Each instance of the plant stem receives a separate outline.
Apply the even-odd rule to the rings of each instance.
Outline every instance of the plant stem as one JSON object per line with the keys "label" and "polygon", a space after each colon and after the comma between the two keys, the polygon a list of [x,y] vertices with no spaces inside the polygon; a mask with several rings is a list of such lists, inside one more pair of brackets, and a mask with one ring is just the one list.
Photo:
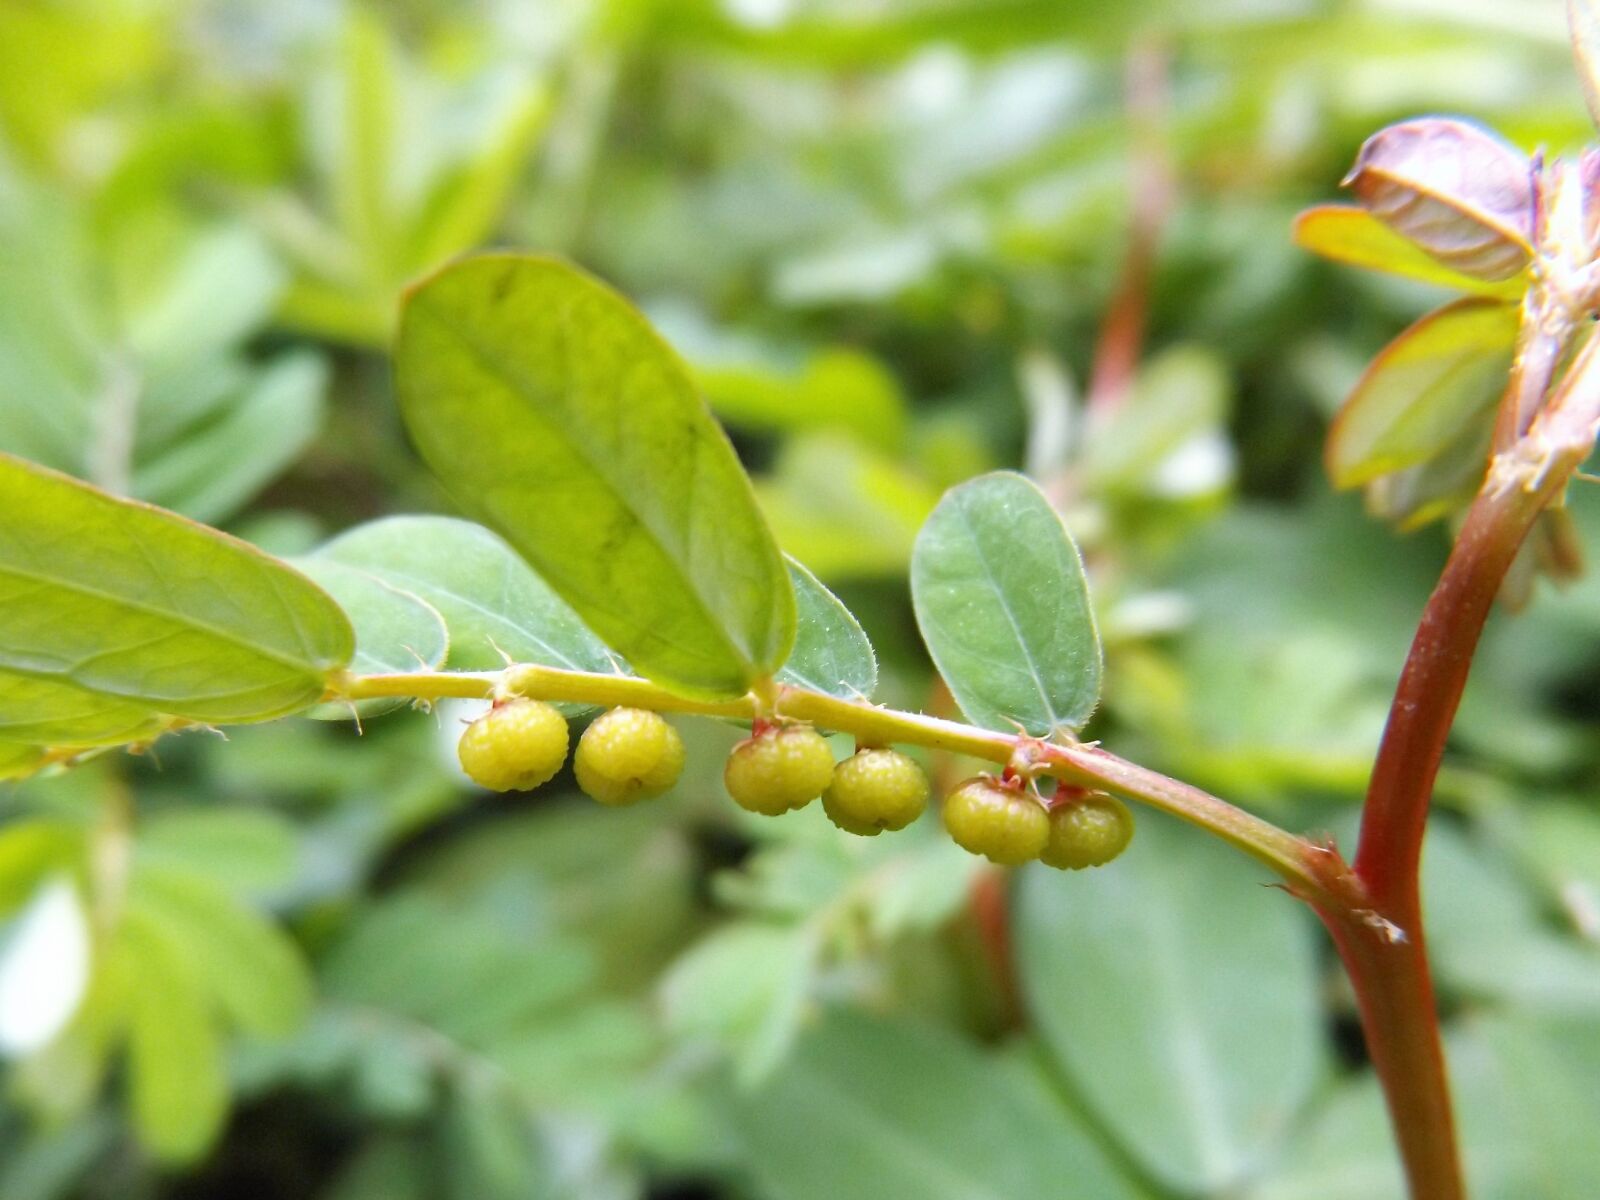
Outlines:
{"label": "plant stem", "polygon": [[[1366,911],[1312,903],[1331,932],[1355,989],[1369,1053],[1382,1083],[1413,1200],[1458,1200],[1465,1195],[1423,927],[1420,892],[1421,853],[1433,786],[1486,619],[1517,552],[1544,508],[1554,503],[1591,448],[1594,436],[1595,344],[1592,340],[1547,411],[1494,460],[1423,614],[1399,681],[1369,785],[1354,868],[1355,880],[1368,901]],[[1530,366],[1547,387],[1555,356],[1542,355]],[[1507,407],[1521,405],[1524,388],[1514,376]]]}
{"label": "plant stem", "polygon": [[759,715],[781,715],[851,735],[865,744],[912,744],[1005,765],[1026,742],[1049,772],[1074,785],[1116,793],[1151,806],[1211,832],[1276,871],[1297,896],[1338,909],[1349,905],[1338,875],[1324,866],[1325,851],[1274,825],[1205,792],[1090,745],[1038,742],[1021,734],[1002,733],[936,717],[884,708],[863,700],[844,699],[790,686],[780,687],[770,709],[755,693],[729,700],[701,700],[682,696],[638,677],[564,670],[530,664],[514,664],[499,672],[419,672],[344,676],[336,680],[327,698],[335,702],[396,696],[421,699],[523,696],[544,700],[609,706],[628,705],[661,711],[750,720]]}

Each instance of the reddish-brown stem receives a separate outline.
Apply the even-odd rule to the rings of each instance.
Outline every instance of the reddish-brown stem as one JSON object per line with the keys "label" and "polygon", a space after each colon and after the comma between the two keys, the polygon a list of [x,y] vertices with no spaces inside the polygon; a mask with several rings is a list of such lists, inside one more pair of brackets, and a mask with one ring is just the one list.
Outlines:
{"label": "reddish-brown stem", "polygon": [[1406,905],[1408,895],[1414,893],[1429,798],[1482,629],[1508,568],[1541,508],[1540,495],[1515,488],[1482,494],[1473,505],[1439,581],[1426,606],[1401,675],[1369,785],[1355,867],[1376,909],[1385,912]]}
{"label": "reddish-brown stem", "polygon": [[[1313,903],[1333,937],[1356,993],[1368,1050],[1383,1087],[1413,1200],[1462,1200],[1464,1189],[1423,926],[1419,882],[1424,831],[1434,783],[1484,625],[1509,568],[1541,512],[1557,498],[1593,443],[1591,371],[1575,369],[1566,386],[1531,430],[1525,426],[1510,449],[1493,460],[1486,483],[1471,507],[1441,577],[1426,606],[1400,678],[1369,785],[1353,872],[1365,905],[1351,908]],[[1533,372],[1542,395],[1560,355],[1552,353],[1521,359],[1505,404],[1509,410],[1522,406],[1527,372]]]}

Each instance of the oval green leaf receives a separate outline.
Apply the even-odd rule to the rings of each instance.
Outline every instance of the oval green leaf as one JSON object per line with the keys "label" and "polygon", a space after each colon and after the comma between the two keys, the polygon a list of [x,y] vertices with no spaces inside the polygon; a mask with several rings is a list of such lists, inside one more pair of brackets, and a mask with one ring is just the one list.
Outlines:
{"label": "oval green leaf", "polygon": [[776,677],[780,682],[847,699],[870,699],[877,682],[877,662],[871,643],[854,615],[804,566],[791,558],[787,562],[797,602],[797,633],[793,651]]}
{"label": "oval green leaf", "polygon": [[1020,980],[1036,1027],[1057,1063],[1120,1143],[1175,1192],[1212,1195],[1231,1189],[1269,1154],[1321,1080],[1322,1017],[1312,931],[1296,907],[1240,874],[1238,857],[1225,846],[1157,815],[1140,812],[1138,833],[1128,853],[1107,869],[1070,875],[1032,867],[1022,877],[1017,916]]}
{"label": "oval green leaf", "polygon": [[0,510],[12,515],[0,528],[0,669],[148,706],[155,711],[198,722],[260,721],[299,710],[318,700],[331,674],[347,664],[353,650],[353,630],[335,602],[302,575],[243,542],[154,507],[112,497],[64,475],[0,454]]}
{"label": "oval green leaf", "polygon": [[679,691],[715,696],[738,695],[784,662],[795,638],[795,601],[786,570],[739,461],[692,384],[687,369],[631,305],[607,287],[569,265],[548,259],[497,254],[466,260],[428,279],[410,294],[402,316],[396,364],[399,404],[422,456],[465,508],[501,533],[593,630],[643,674]]}
{"label": "oval green leaf", "polygon": [[891,1023],[840,1012],[801,1041],[792,1058],[754,1095],[739,1097],[731,1115],[763,1194],[775,1200],[880,1200],[886,1197],[915,1197],[919,1200],[1033,1200],[1045,1196],[1077,1196],[1108,1200],[1130,1200],[1141,1191],[1122,1177],[1077,1118],[1020,1070],[1013,1071],[949,1033],[903,1021]]}
{"label": "oval green leaf", "polygon": [[1483,417],[1505,388],[1520,317],[1515,305],[1474,298],[1456,301],[1421,318],[1387,345],[1372,361],[1350,394],[1330,429],[1325,456],[1328,473],[1337,488],[1357,486],[1379,476],[1424,462],[1458,441],[1467,425]]}
{"label": "oval green leaf", "polygon": [[[355,630],[355,650],[350,666],[361,673],[387,673],[437,669],[444,663],[449,649],[449,632],[440,613],[417,595],[401,589],[364,570],[332,559],[309,557],[295,560],[293,565],[326,590],[342,608]],[[405,705],[405,700],[362,701],[353,706],[335,704],[321,705],[309,713],[313,718],[335,720],[379,714]]]}
{"label": "oval green leaf", "polygon": [[433,516],[396,516],[354,528],[321,548],[317,557],[355,566],[423,599],[443,616],[450,638],[448,665],[455,670],[491,670],[503,667],[507,656],[516,661],[581,671],[616,672],[616,659],[568,606],[498,535],[469,521]]}
{"label": "oval green leaf", "polygon": [[967,718],[983,727],[1012,732],[1018,724],[1037,737],[1082,728],[1098,704],[1101,680],[1101,650],[1081,558],[1057,513],[1034,484],[1014,473],[996,471],[948,491],[918,535],[912,556],[911,587],[917,620],[932,657]]}
{"label": "oval green leaf", "polygon": [[1521,273],[1508,280],[1485,281],[1447,267],[1364,209],[1341,205],[1319,205],[1301,213],[1294,220],[1292,238],[1301,247],[1330,260],[1370,270],[1381,271],[1424,283],[1470,293],[1512,299],[1520,296],[1528,281]]}

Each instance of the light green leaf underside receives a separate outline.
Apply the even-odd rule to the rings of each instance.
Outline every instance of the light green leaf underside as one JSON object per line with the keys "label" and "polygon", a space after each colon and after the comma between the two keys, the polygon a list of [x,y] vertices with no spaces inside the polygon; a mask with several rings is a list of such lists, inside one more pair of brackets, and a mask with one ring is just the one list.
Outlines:
{"label": "light green leaf underside", "polygon": [[856,618],[810,571],[792,558],[787,561],[797,603],[797,633],[793,651],[776,677],[781,682],[844,698],[870,698],[876,686],[877,666],[874,650]]}
{"label": "light green leaf underside", "polygon": [[606,286],[555,260],[504,255],[473,258],[435,275],[411,294],[402,318],[396,365],[401,410],[422,455],[463,505],[503,535],[603,640],[646,676],[682,691],[721,696],[738,694],[783,663],[795,638],[794,600],[787,573],[743,469],[694,388],[685,367],[633,308]]}
{"label": "light green leaf underside", "polygon": [[[359,568],[327,558],[307,557],[292,561],[294,566],[328,592],[345,612],[355,631],[356,641],[350,669],[364,673],[381,673],[438,669],[445,662],[449,649],[449,634],[442,615],[423,599]],[[307,714],[318,719],[344,720],[354,715],[373,715],[402,706],[404,701],[363,701],[353,707],[334,704],[320,706]]]}
{"label": "light green leaf underside", "polygon": [[149,706],[91,692],[68,683],[0,671],[0,743],[86,746],[118,744],[150,736],[161,729],[165,719]]}
{"label": "light green leaf underside", "polygon": [[353,649],[353,630],[328,595],[282,563],[235,539],[150,506],[124,501],[22,460],[0,455],[0,510],[9,515],[0,529],[0,670],[77,687],[192,720],[223,722],[268,719],[301,709],[317,699],[331,673],[347,664]]}
{"label": "light green leaf underside", "polygon": [[1068,875],[1039,867],[1023,874],[1016,918],[1022,988],[1043,1041],[1079,1093],[1121,1145],[1176,1193],[1213,1195],[1229,1191],[1264,1161],[1319,1083],[1323,1064],[1320,978],[1310,931],[1302,913],[1240,873],[1237,856],[1219,842],[1193,838],[1169,819],[1141,812],[1134,844],[1112,869]]}
{"label": "light green leaf underside", "polygon": [[1118,1174],[1071,1113],[1051,1101],[1044,1089],[949,1034],[903,1022],[891,1024],[841,1012],[807,1036],[771,1082],[754,1095],[737,1097],[732,1117],[764,1195],[779,1200],[869,1200],[903,1197],[925,1200],[1036,1200],[1045,1195],[1093,1197],[1097,1200],[1130,1200],[1139,1192]]}
{"label": "light green leaf underside", "polygon": [[425,601],[442,615],[450,635],[448,666],[457,670],[488,670],[503,667],[505,658],[573,670],[616,672],[616,659],[578,617],[499,536],[472,522],[437,516],[395,516],[354,528],[321,548],[316,557],[355,566]]}
{"label": "light green leaf underside", "polygon": [[1297,245],[1330,260],[1366,269],[1402,276],[1420,282],[1477,295],[1513,300],[1520,296],[1528,284],[1525,274],[1501,281],[1483,281],[1444,265],[1364,209],[1341,205],[1322,205],[1301,213],[1294,222],[1293,237]]}
{"label": "light green leaf underside", "polygon": [[1468,425],[1483,418],[1506,386],[1519,320],[1517,307],[1483,298],[1455,301],[1421,318],[1387,345],[1368,367],[1345,402],[1329,433],[1326,464],[1335,486],[1350,487],[1426,461],[1459,439]]}
{"label": "light green leaf underside", "polygon": [[1019,724],[1035,735],[1082,728],[1099,701],[1101,652],[1081,559],[1060,519],[1038,488],[1018,474],[996,471],[947,492],[919,535],[912,556],[911,585],[917,620],[934,661],[966,716],[979,726],[1009,731]]}

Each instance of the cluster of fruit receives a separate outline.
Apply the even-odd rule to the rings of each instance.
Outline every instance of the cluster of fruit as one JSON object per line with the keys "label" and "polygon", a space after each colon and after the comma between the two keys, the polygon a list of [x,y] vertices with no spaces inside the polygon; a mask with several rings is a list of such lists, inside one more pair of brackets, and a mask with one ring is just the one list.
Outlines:
{"label": "cluster of fruit", "polygon": [[[904,828],[925,812],[930,790],[927,776],[913,760],[894,749],[866,747],[837,764],[825,739],[809,725],[762,723],[732,750],[723,773],[726,788],[737,804],[751,812],[773,816],[803,807],[820,796],[827,817],[842,830],[862,837]],[[1047,806],[1029,780],[984,775],[962,782],[943,803],[943,823],[957,844],[998,864],[1015,865],[1037,859],[1055,868],[1078,869],[1102,865],[1118,856],[1132,839],[1134,819],[1121,800],[1099,793],[1073,794]],[[684,766],[684,747],[678,732],[655,711],[616,707],[595,718],[579,739],[573,764],[579,788],[602,804],[621,806],[658,795],[673,787]],[[496,791],[533,789],[553,778],[566,759],[570,739],[566,719],[551,704],[527,699],[500,702],[466,729],[459,743],[460,761],[469,778]]]}

